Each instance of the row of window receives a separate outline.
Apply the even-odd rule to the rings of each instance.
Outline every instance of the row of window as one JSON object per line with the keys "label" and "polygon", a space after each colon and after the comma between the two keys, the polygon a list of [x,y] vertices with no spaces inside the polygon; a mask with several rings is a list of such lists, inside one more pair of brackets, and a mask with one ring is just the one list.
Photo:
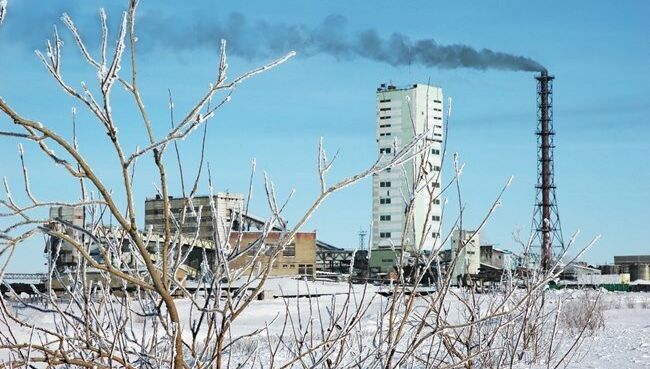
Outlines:
{"label": "row of window", "polygon": [[[390,148],[380,148],[379,153],[382,154],[390,154],[392,151],[392,149]],[[440,155],[440,149],[432,149],[431,152],[434,155]],[[388,134],[380,134],[380,136],[383,135],[390,135],[390,133],[386,133]],[[438,142],[442,142],[439,140],[434,140],[434,141]]]}
{"label": "row of window", "polygon": [[380,111],[389,111],[392,109],[389,107],[385,107],[387,108],[380,108]]}
{"label": "row of window", "polygon": [[391,136],[391,133],[389,132],[385,132],[387,133],[380,133],[380,136]]}
{"label": "row of window", "polygon": [[391,124],[384,124],[380,125],[380,128],[387,128],[391,127]]}
{"label": "row of window", "polygon": [[[296,252],[295,243],[287,244],[282,252],[282,256],[296,257]],[[262,255],[270,256],[275,252],[276,244],[268,243],[265,245],[267,246]],[[247,253],[252,256],[256,254],[259,246],[254,245],[251,242],[248,246]]]}
{"label": "row of window", "polygon": [[381,102],[379,103],[384,103],[391,102],[391,100],[389,99],[383,99],[379,101]]}
{"label": "row of window", "polygon": [[[391,238],[391,232],[380,232],[379,236],[381,237],[379,238]],[[432,232],[432,237],[437,238],[441,237],[440,236],[440,233],[438,232]]]}
{"label": "row of window", "polygon": [[390,119],[392,117],[390,116],[384,116],[380,117],[380,120]]}
{"label": "row of window", "polygon": [[[392,220],[392,216],[390,215],[380,215],[380,221],[390,221]],[[433,215],[432,217],[432,221],[439,221],[441,220],[441,216],[437,215]]]}
{"label": "row of window", "polygon": [[391,182],[389,181],[381,181],[380,183],[380,187],[391,187]]}
{"label": "row of window", "polygon": [[[380,204],[391,204],[391,198],[389,197],[385,198],[380,198]],[[438,205],[440,204],[440,199],[433,199],[432,202],[433,204]],[[433,185],[435,188],[439,187],[439,183],[435,183],[435,181]],[[387,220],[390,220],[390,216],[389,215]],[[385,219],[380,219],[383,220]]]}

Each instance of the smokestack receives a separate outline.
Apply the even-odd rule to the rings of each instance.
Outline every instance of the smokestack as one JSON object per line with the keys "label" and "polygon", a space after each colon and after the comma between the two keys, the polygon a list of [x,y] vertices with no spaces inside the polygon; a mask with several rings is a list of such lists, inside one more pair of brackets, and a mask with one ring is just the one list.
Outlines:
{"label": "smokestack", "polygon": [[538,82],[537,93],[538,125],[537,131],[538,143],[538,179],[536,187],[537,192],[534,219],[534,239],[539,242],[542,270],[547,271],[553,266],[553,248],[560,248],[562,252],[564,247],[556,198],[554,178],[554,162],[553,153],[555,132],[553,126],[553,118],[552,109],[553,101],[552,97],[553,91],[552,82],[554,78],[544,68],[536,78]]}

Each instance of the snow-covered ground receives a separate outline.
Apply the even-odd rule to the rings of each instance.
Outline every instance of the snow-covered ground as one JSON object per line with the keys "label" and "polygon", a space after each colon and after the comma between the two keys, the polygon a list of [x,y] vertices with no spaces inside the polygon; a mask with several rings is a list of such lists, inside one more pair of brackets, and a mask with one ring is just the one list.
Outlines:
{"label": "snow-covered ground", "polygon": [[650,309],[633,308],[635,309],[622,308],[622,309],[609,310],[605,311],[606,328],[597,335],[585,342],[586,352],[580,360],[569,366],[571,368],[592,368],[605,369],[614,368],[618,369],[629,368],[650,368]]}
{"label": "snow-covered ground", "polygon": [[[567,368],[576,369],[623,369],[650,368],[650,293],[625,293],[601,291],[605,318],[605,328],[582,342],[572,362]],[[273,321],[285,311],[285,301],[289,304],[292,311],[296,312],[300,309],[302,318],[310,319],[309,299],[288,299],[276,298],[263,301],[255,301],[249,309],[233,327],[236,334],[248,333],[272,322],[269,328],[273,333],[277,333],[282,325],[279,320]],[[286,279],[271,279],[266,286],[277,296],[284,294],[291,296],[306,293],[308,289],[313,294],[331,293],[335,296],[323,296],[316,299],[322,307],[331,303],[342,304],[349,286],[343,283],[327,282],[309,282]],[[583,291],[562,290],[548,292],[567,301],[580,300],[583,295]],[[386,299],[376,295],[368,312],[367,324],[371,326],[381,303]],[[368,286],[369,294],[386,289],[387,287]],[[353,286],[358,296],[363,286]],[[317,304],[312,300],[312,305]]]}
{"label": "snow-covered ground", "polygon": [[[364,317],[363,329],[371,332],[376,329],[377,315],[388,299],[376,293],[387,287],[354,285],[351,294],[347,294],[351,287],[344,283],[314,281],[310,282],[282,278],[268,280],[266,287],[267,295],[265,300],[254,301],[232,326],[232,334],[236,336],[250,333],[267,326],[271,335],[281,333],[285,311],[289,310],[293,318],[316,322],[329,320],[326,307],[341,307],[348,298],[355,306],[368,304],[369,307]],[[605,328],[586,338],[580,345],[572,362],[567,368],[596,368],[601,369],[650,368],[650,293],[612,293],[604,291],[601,296],[604,308]],[[14,302],[13,309],[22,318],[46,328],[53,328],[52,314],[39,313],[23,307],[18,307]],[[551,296],[559,300],[580,302],[584,295],[583,291],[561,290],[563,291],[548,291]],[[179,310],[188,324],[184,328],[184,335],[189,334],[190,311],[192,304],[188,299],[179,299],[177,303]],[[315,298],[284,298],[276,296],[289,296],[304,295],[308,293],[322,296]],[[18,329],[17,333],[28,340],[29,332]],[[455,290],[454,294],[461,294],[461,290]],[[538,368],[547,368],[543,364]]]}

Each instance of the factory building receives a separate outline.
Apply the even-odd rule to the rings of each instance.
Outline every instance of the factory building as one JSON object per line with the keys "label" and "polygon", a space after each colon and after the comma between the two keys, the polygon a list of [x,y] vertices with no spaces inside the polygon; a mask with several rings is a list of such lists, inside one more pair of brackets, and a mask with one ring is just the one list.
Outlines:
{"label": "factory building", "polygon": [[[271,254],[275,252],[278,244],[287,233],[274,231],[264,236],[263,232],[256,231],[230,232],[228,247],[230,251],[237,249],[239,256],[233,258],[229,263],[231,270],[256,268],[265,266],[270,260]],[[316,232],[298,232],[292,241],[286,245],[273,262],[270,276],[296,276],[300,275],[313,276],[316,270]],[[186,262],[187,268],[193,274],[200,275],[203,262],[206,256],[208,265],[214,262],[215,253],[213,241],[196,244],[191,250]],[[255,263],[250,262],[256,257]],[[190,248],[184,247],[188,252]]]}
{"label": "factory building", "polygon": [[[245,206],[244,195],[240,193],[216,193],[210,200],[210,196],[194,196],[192,201],[196,214],[190,212],[189,198],[179,197],[168,197],[171,214],[180,224],[182,236],[194,236],[198,230],[199,238],[203,240],[214,240],[216,235],[223,242],[229,229],[248,231],[261,230],[265,223],[264,219],[245,213]],[[150,227],[153,234],[164,234],[163,199],[159,196],[145,200],[145,231],[149,231]],[[280,231],[285,229],[285,222],[281,220],[274,230]],[[172,233],[176,231],[176,226],[172,223]],[[183,209],[186,209],[184,221],[182,219]],[[197,221],[200,214],[200,223]],[[212,207],[214,205],[214,213]]]}
{"label": "factory building", "polygon": [[462,230],[457,229],[452,232],[451,245],[451,261],[456,257],[456,262],[453,267],[452,276],[452,283],[462,284],[463,280],[468,283],[472,275],[477,275],[481,266],[481,257],[480,236],[478,231]]}
{"label": "factory building", "polygon": [[[204,254],[213,261],[216,236],[219,244],[228,244],[229,248],[237,247],[244,252],[230,263],[231,268],[241,268],[246,266],[259,249],[263,248],[258,260],[262,264],[267,261],[271,251],[286,231],[286,221],[280,220],[270,231],[265,239],[261,236],[266,220],[246,212],[244,195],[240,193],[218,193],[213,196],[194,196],[191,201],[197,215],[191,213],[188,198],[169,197],[170,210],[173,216],[180,224],[171,226],[174,233],[179,226],[185,238],[192,238],[198,233],[200,242],[195,245],[186,263],[188,274],[200,274],[201,264]],[[271,274],[276,276],[313,275],[316,270],[316,232],[298,232],[293,240],[275,260]],[[162,235],[164,231],[163,200],[160,196],[145,200],[145,230],[151,229],[153,235]],[[185,220],[181,221],[183,209],[187,209],[185,213]],[[200,209],[200,224],[198,219]]]}
{"label": "factory building", "polygon": [[614,264],[618,272],[623,273],[629,273],[631,281],[636,281],[640,280],[645,281],[650,281],[650,255],[627,255],[623,256],[614,256]]}
{"label": "factory building", "polygon": [[[413,160],[399,167],[389,168],[373,176],[372,185],[373,207],[372,248],[369,264],[371,273],[380,274],[391,272],[400,258],[400,252],[402,248],[410,253],[419,249],[430,250],[440,244],[440,172],[443,135],[443,94],[441,88],[422,84],[416,84],[403,88],[382,84],[376,91],[376,130],[377,152],[380,162],[388,162],[403,147],[424,131],[431,129],[431,135],[426,137],[426,144],[430,146],[422,159],[419,155]],[[408,198],[415,192],[412,213],[413,217],[406,230]],[[413,185],[419,182],[420,187],[413,192]]]}
{"label": "factory building", "polygon": [[350,268],[352,267],[352,273],[356,276],[364,276],[367,274],[368,264],[367,258],[368,254],[368,250],[352,250],[340,248],[319,240],[317,240],[316,263],[317,271],[323,275],[334,274],[340,275],[347,274],[351,272]]}
{"label": "factory building", "polygon": [[[62,223],[68,223],[75,227],[83,228],[85,223],[84,207],[62,206],[50,207],[49,216],[50,221],[46,226],[47,228],[59,231],[73,238],[80,238],[84,236],[72,227],[67,226]],[[77,265],[79,258],[77,249],[67,242],[56,237],[48,237],[47,239],[45,252],[48,258],[48,268],[54,268],[60,271],[68,269],[72,269]]]}

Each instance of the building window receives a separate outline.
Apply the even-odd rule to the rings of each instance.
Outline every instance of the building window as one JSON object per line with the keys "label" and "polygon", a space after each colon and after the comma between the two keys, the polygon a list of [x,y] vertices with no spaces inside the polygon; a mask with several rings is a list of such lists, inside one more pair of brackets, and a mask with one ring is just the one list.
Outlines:
{"label": "building window", "polygon": [[380,108],[380,111],[389,111],[392,109],[389,107],[385,107],[387,108]]}
{"label": "building window", "polygon": [[390,154],[391,152],[391,148],[381,148],[380,150],[380,154]]}
{"label": "building window", "polygon": [[434,99],[434,103],[442,103],[442,101]]}
{"label": "building window", "polygon": [[432,149],[431,153],[435,155],[439,155],[440,154],[440,150],[438,149]]}
{"label": "building window", "polygon": [[390,119],[391,117],[389,114],[388,116],[384,116],[380,117],[380,120]]}
{"label": "building window", "polygon": [[380,187],[391,187],[391,182],[389,181],[384,181],[380,182]]}
{"label": "building window", "polygon": [[295,251],[296,251],[295,247],[295,243],[292,242],[292,243],[285,245],[285,247],[282,254],[284,256],[294,256],[296,255]]}
{"label": "building window", "polygon": [[440,221],[441,217],[438,215],[433,215],[432,217],[432,221]]}
{"label": "building window", "polygon": [[433,188],[439,188],[440,186],[441,185],[437,182],[432,182],[431,185]]}
{"label": "building window", "polygon": [[391,136],[391,133],[389,132],[387,133],[380,133],[380,136]]}
{"label": "building window", "polygon": [[432,232],[432,237],[437,238],[441,237],[440,236],[440,233],[438,232]]}
{"label": "building window", "polygon": [[440,199],[438,198],[434,199],[433,200],[433,204],[438,205],[440,204]]}
{"label": "building window", "polygon": [[391,204],[391,198],[380,198],[380,204]]}
{"label": "building window", "polygon": [[391,221],[391,215],[380,215],[380,221]]}
{"label": "building window", "polygon": [[386,103],[392,101],[389,99],[384,99],[380,100],[380,103]]}
{"label": "building window", "polygon": [[442,120],[442,118],[440,117],[434,117],[434,119],[438,120]]}
{"label": "building window", "polygon": [[298,267],[298,274],[305,275],[305,274],[309,275],[313,274],[313,265],[311,264],[299,264]]}
{"label": "building window", "polygon": [[390,238],[391,236],[391,232],[380,232],[380,238]]}
{"label": "building window", "polygon": [[391,126],[391,124],[383,124],[379,126],[381,127],[379,128],[390,128]]}

